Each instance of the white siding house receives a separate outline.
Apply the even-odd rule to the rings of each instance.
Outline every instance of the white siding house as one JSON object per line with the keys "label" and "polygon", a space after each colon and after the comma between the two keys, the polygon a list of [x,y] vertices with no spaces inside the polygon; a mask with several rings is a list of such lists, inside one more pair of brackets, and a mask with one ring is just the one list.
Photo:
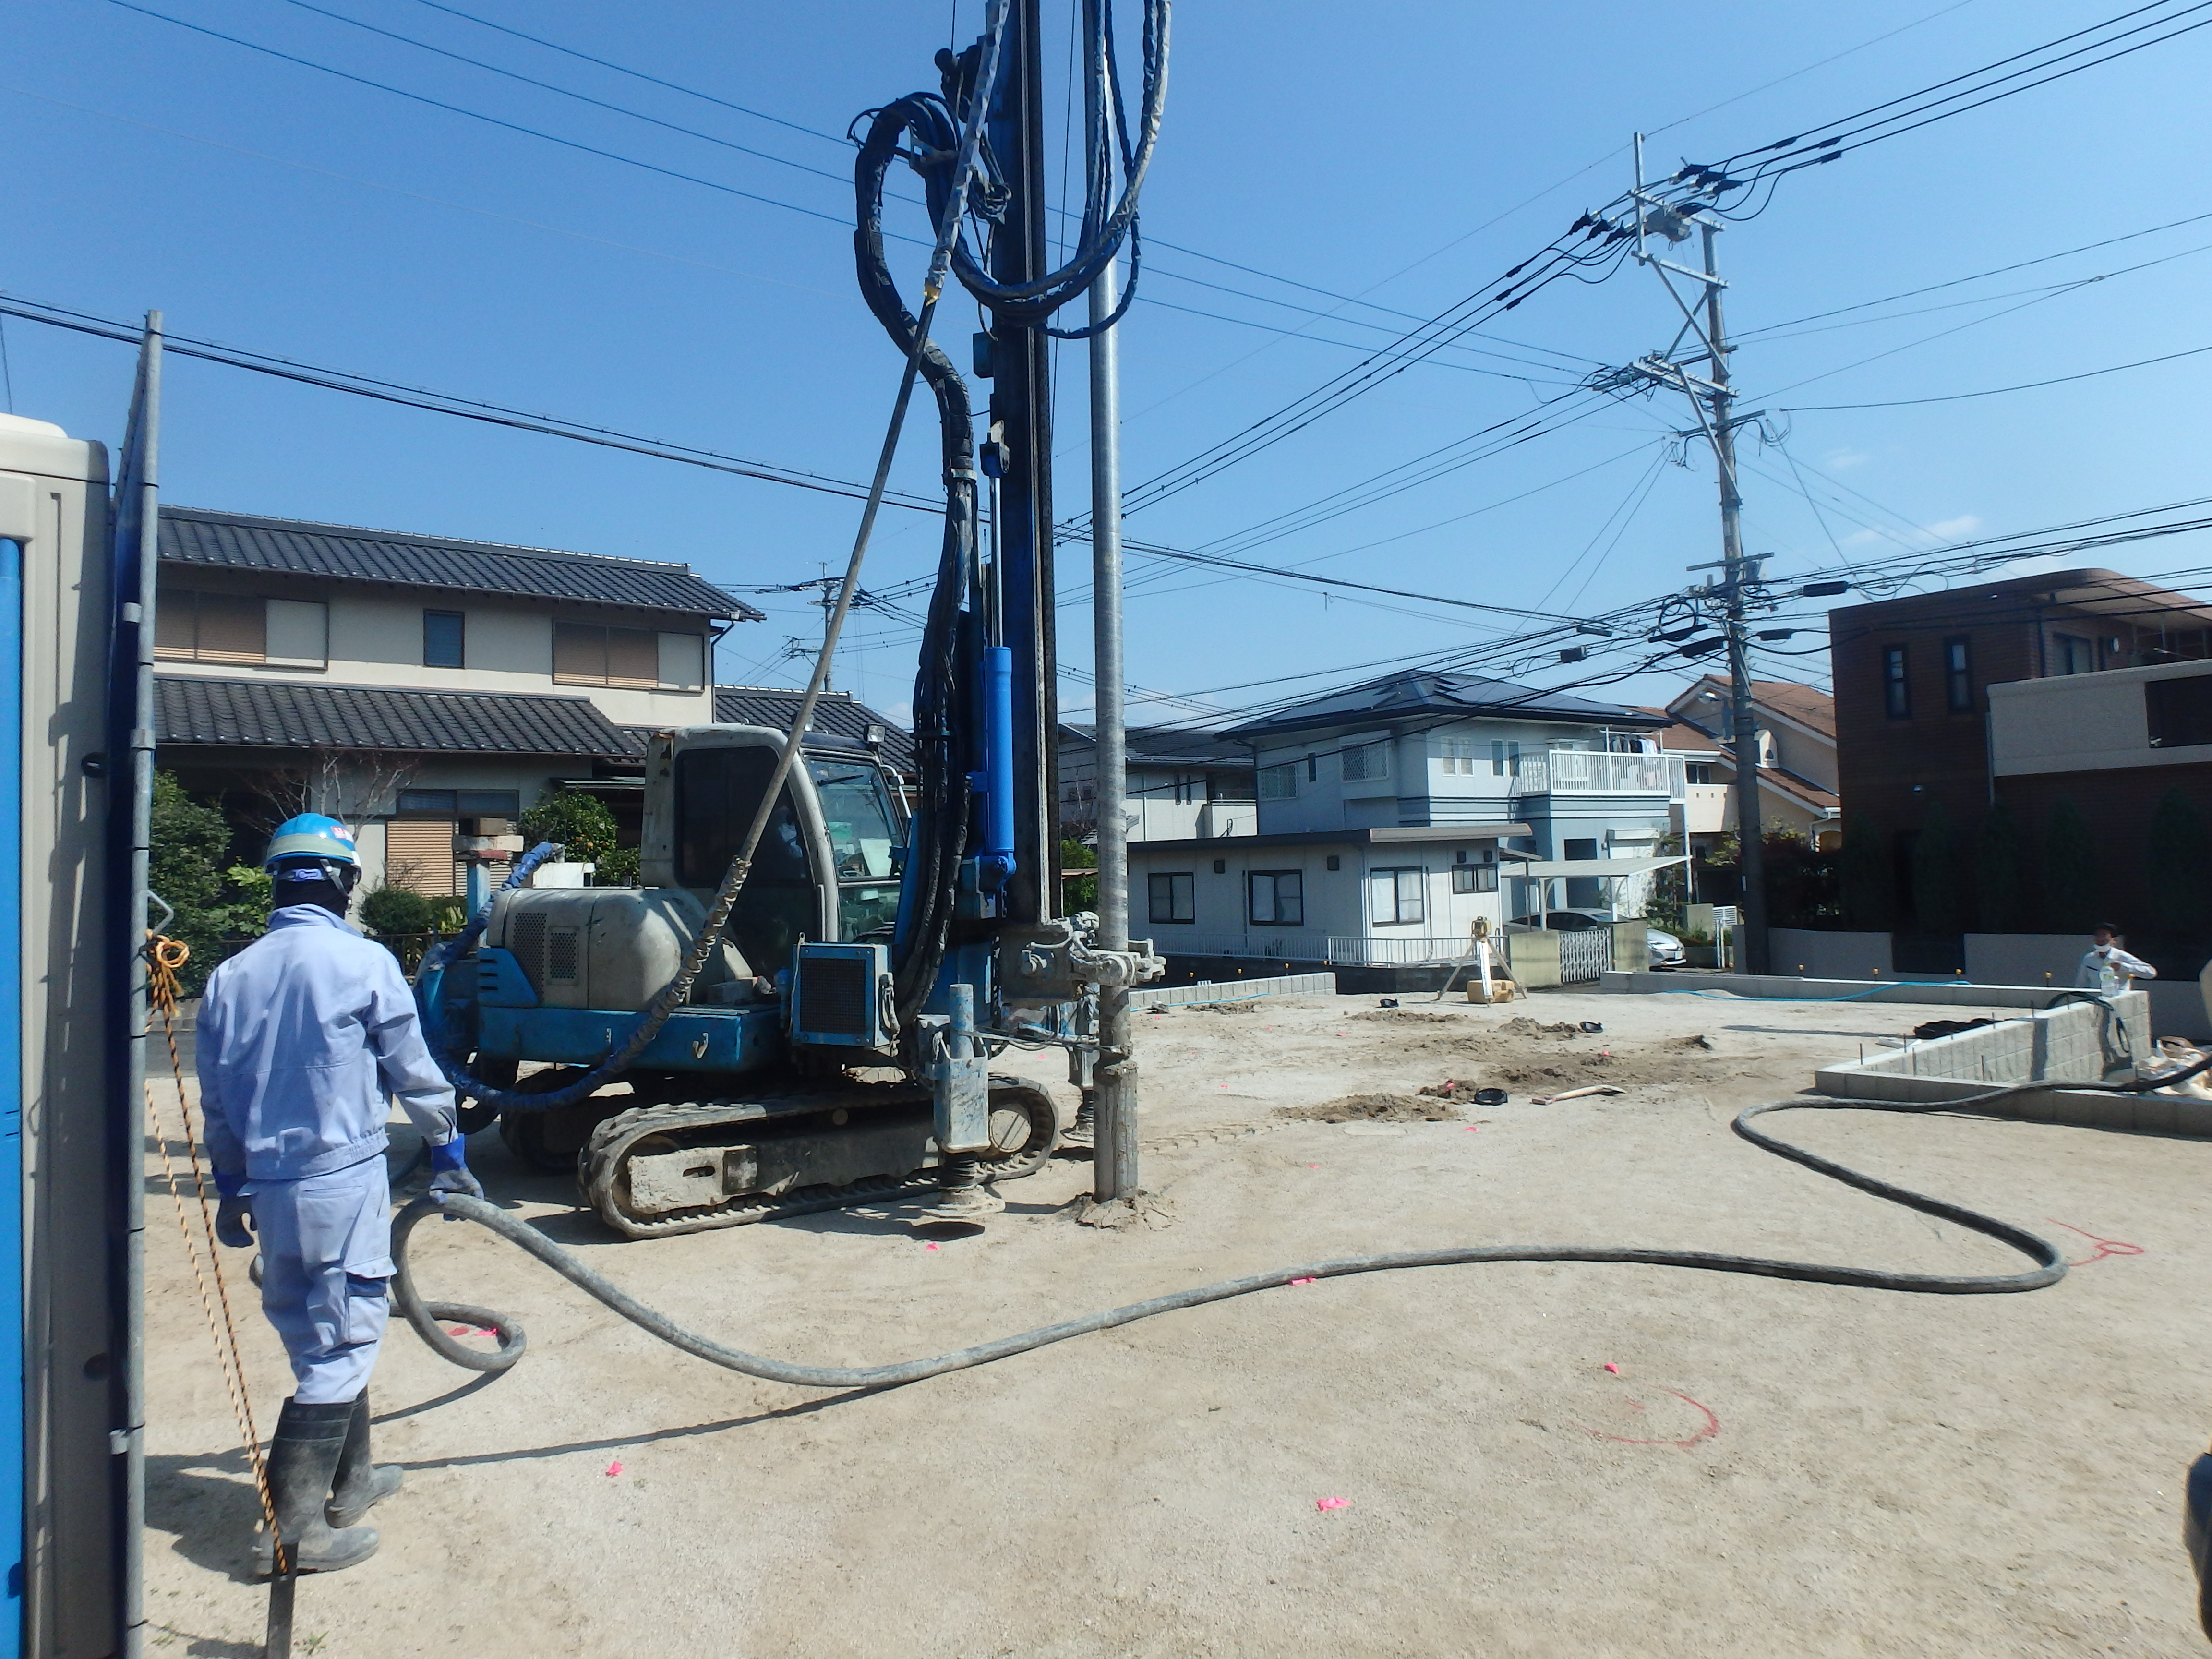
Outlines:
{"label": "white siding house", "polygon": [[1680,759],[1661,752],[1651,734],[1669,723],[1662,717],[1468,676],[1431,673],[1398,677],[1322,698],[1233,730],[1255,752],[1258,834],[1225,848],[1194,838],[1132,846],[1132,928],[1148,928],[1158,950],[1176,954],[1341,962],[1414,962],[1457,955],[1478,916],[1500,926],[1515,917],[1562,907],[1612,908],[1623,916],[1640,914],[1673,808],[1686,789]]}

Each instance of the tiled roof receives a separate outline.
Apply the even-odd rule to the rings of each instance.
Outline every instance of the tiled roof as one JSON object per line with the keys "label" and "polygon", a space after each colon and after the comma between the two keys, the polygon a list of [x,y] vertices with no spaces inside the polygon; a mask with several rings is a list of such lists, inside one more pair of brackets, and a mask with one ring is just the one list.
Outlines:
{"label": "tiled roof", "polygon": [[1589,702],[1566,695],[1468,674],[1421,672],[1375,681],[1297,704],[1281,712],[1231,728],[1232,734],[1258,736],[1314,727],[1382,722],[1427,716],[1435,723],[1479,716],[1649,729],[1662,725],[1668,718],[1622,706]]}
{"label": "tiled roof", "polygon": [[[1255,762],[1248,743],[1220,732],[1173,726],[1133,726],[1126,729],[1127,757],[1132,764],[1193,768],[1252,768]],[[1089,724],[1062,723],[1063,742],[1087,745],[1095,742],[1095,726]]]}
{"label": "tiled roof", "polygon": [[1667,720],[1671,723],[1656,733],[1662,751],[1712,752],[1723,747],[1717,737],[1692,724],[1676,719],[1662,708],[1638,708],[1638,712]]}
{"label": "tiled roof", "polygon": [[1833,741],[1836,728],[1833,697],[1813,687],[1792,682],[1753,680],[1752,689],[1755,704],[1762,705]]}
{"label": "tiled roof", "polygon": [[311,576],[445,591],[532,597],[592,605],[695,613],[720,618],[762,620],[764,614],[696,576],[684,564],[621,558],[166,506],[160,512],[160,557],[164,562]]}
{"label": "tiled roof", "polygon": [[532,755],[599,759],[635,758],[640,751],[633,739],[584,698],[349,687],[273,681],[233,681],[157,674],[155,679],[156,744],[275,748]]}
{"label": "tiled roof", "polygon": [[[884,729],[883,757],[901,775],[912,775],[917,764],[911,732],[848,694],[829,692],[817,702],[811,727],[816,732],[865,744],[869,725],[880,726]],[[801,690],[781,688],[717,686],[714,718],[718,723],[750,725],[787,731],[800,703]]]}

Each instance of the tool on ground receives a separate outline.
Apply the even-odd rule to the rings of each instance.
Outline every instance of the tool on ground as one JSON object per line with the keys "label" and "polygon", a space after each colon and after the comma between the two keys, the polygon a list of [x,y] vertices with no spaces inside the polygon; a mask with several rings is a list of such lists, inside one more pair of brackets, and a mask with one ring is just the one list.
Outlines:
{"label": "tool on ground", "polygon": [[[808,688],[787,732],[726,724],[653,732],[647,747],[639,888],[526,890],[520,884],[550,848],[534,849],[456,940],[427,957],[416,986],[432,1052],[464,1098],[465,1133],[491,1122],[526,1165],[577,1171],[588,1204],[625,1237],[661,1237],[934,1189],[945,1213],[969,1218],[1004,1207],[993,1186],[1041,1168],[1061,1128],[1048,1094],[989,1065],[1008,1045],[1063,1048],[1072,1083],[1091,1091],[1100,1060],[1100,994],[1156,978],[1163,965],[1141,940],[1115,950],[1057,911],[1049,392],[1042,334],[1054,310],[1086,291],[1129,240],[1164,99],[1169,4],[1145,0],[1143,103],[1133,129],[1115,85],[1090,147],[1083,231],[1066,265],[1045,270],[1036,0],[990,0],[983,35],[963,54],[940,53],[941,90],[897,99],[864,118],[855,166],[857,267],[864,299],[903,356],[903,373],[869,498]],[[936,399],[947,512],[914,697],[919,791],[910,817],[876,749],[811,729],[917,379]],[[988,550],[979,537],[979,462],[966,382],[929,333],[949,274],[989,313],[978,368],[994,381],[990,434],[980,460],[995,504]],[[919,316],[908,313],[884,260],[882,219],[887,169],[902,159],[920,173],[937,235]],[[1086,13],[1095,78],[1112,82],[1111,20],[1102,4]],[[969,224],[988,238],[988,273],[966,249]]]}

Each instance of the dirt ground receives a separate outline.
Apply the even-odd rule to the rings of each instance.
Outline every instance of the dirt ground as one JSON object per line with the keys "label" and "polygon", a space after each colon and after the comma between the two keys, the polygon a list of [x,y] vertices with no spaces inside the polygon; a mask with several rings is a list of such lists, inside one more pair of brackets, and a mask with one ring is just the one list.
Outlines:
{"label": "dirt ground", "polygon": [[[381,1455],[408,1471],[373,1562],[299,1588],[300,1651],[325,1655],[1082,1656],[1217,1655],[1987,1656],[2203,1653],[2179,1531],[2180,1481],[2212,1421],[2204,1304],[2212,1285],[2212,1144],[2018,1122],[1809,1113],[1769,1121],[1808,1146],[2064,1240],[2079,1270],[2031,1295],[1918,1297],[1641,1267],[1503,1265],[1380,1274],[1281,1287],[873,1395],[794,1390],[710,1368],[656,1343],[478,1228],[434,1227],[417,1258],[425,1293],[509,1309],[528,1326],[530,1353],[511,1374],[483,1382],[443,1364],[396,1324],[374,1381]],[[1738,1107],[1802,1091],[1816,1063],[1903,1033],[1928,1009],[1548,993],[1510,1007],[1380,1010],[1374,997],[1279,999],[1141,1018],[1146,1186],[1170,1204],[1155,1225],[1099,1231],[1069,1218],[1090,1169],[1071,1158],[1006,1189],[1007,1213],[963,1236],[908,1208],[859,1210],[659,1242],[617,1243],[575,1210],[562,1181],[520,1175],[489,1133],[471,1149],[491,1194],[676,1318],[755,1352],[826,1364],[870,1364],[930,1353],[1190,1285],[1327,1256],[1480,1243],[1596,1243],[1711,1249],[1923,1271],[2010,1273],[2021,1259],[1988,1240],[1867,1198],[1749,1146],[1727,1130]],[[155,1652],[258,1655],[264,1588],[244,1576],[256,1503],[165,1188],[149,1204],[149,1474],[147,1582]],[[1320,1121],[1285,1113],[1364,1094],[1412,1098],[1447,1081],[1506,1089],[1507,1103]],[[266,1432],[288,1381],[273,1334],[242,1309],[253,1400]],[[1596,1081],[1624,1093],[1536,1106],[1534,1096]]]}

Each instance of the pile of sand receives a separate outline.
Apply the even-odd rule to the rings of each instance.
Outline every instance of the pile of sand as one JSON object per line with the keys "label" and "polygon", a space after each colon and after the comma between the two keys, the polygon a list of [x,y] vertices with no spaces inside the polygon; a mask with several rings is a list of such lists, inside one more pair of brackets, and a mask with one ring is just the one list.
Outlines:
{"label": "pile of sand", "polygon": [[1308,1107],[1277,1109],[1279,1116],[1334,1124],[1363,1121],[1394,1123],[1460,1121],[1461,1115],[1445,1100],[1399,1093],[1360,1093]]}

